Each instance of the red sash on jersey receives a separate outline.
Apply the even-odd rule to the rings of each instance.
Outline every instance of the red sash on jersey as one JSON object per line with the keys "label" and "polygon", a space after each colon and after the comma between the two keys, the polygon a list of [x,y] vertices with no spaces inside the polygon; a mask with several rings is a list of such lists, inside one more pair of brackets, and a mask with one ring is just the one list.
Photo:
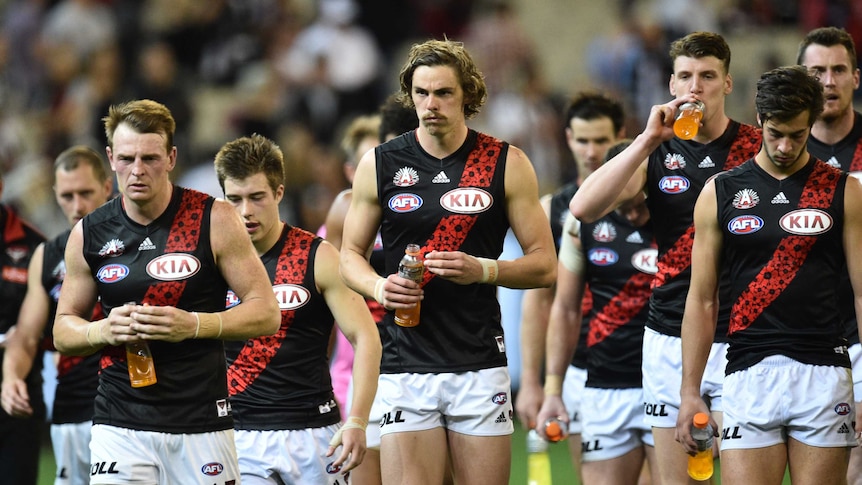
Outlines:
{"label": "red sash on jersey", "polygon": [[[274,357],[284,340],[288,329],[295,319],[296,310],[281,311],[281,324],[276,334],[249,339],[227,371],[228,390],[230,396],[243,392],[260,376]],[[303,284],[309,265],[311,247],[315,236],[309,232],[290,228],[288,235],[277,263],[273,285],[288,284]]]}
{"label": "red sash on jersey", "polygon": [[592,346],[599,343],[612,334],[616,329],[632,320],[648,303],[651,292],[647,290],[654,275],[638,272],[628,279],[619,293],[609,300],[607,304],[589,322],[590,326],[587,338],[587,345]]}
{"label": "red sash on jersey", "polygon": [[[489,187],[493,178],[498,160],[500,156],[503,142],[493,137],[479,133],[476,142],[476,147],[469,153],[458,187]],[[445,216],[441,219],[432,235],[421,249],[423,255],[433,250],[444,251],[455,251],[460,248],[477,219],[477,215],[454,214]],[[425,271],[422,284],[423,286],[435,276],[431,271]]]}
{"label": "red sash on jersey", "polygon": [[856,147],[848,172],[855,172],[862,171],[862,140],[858,141]]}
{"label": "red sash on jersey", "polygon": [[[694,226],[690,225],[666,253],[660,256],[657,262],[657,271],[652,283],[653,288],[659,287],[676,277],[691,265],[691,253],[694,237]],[[760,130],[753,126],[741,123],[722,170],[726,171],[735,168],[756,155],[760,147],[762,138]]]}
{"label": "red sash on jersey", "polygon": [[[208,195],[184,189],[178,210],[172,223],[165,247],[164,254],[175,252],[193,252],[198,248],[205,207]],[[151,305],[166,306],[176,306],[186,286],[186,280],[181,281],[161,281],[151,284],[140,304],[146,303]],[[106,347],[100,363],[101,369],[111,365],[113,359],[125,359],[125,351],[120,347]],[[173,190],[179,190],[175,186]]]}
{"label": "red sash on jersey", "polygon": [[[772,257],[734,303],[731,314],[728,334],[746,329],[759,317],[763,310],[775,300],[794,279],[818,237],[793,235],[783,237]],[[830,167],[818,162],[809,176],[799,201],[798,208],[828,208],[832,203],[836,187],[840,179]]]}

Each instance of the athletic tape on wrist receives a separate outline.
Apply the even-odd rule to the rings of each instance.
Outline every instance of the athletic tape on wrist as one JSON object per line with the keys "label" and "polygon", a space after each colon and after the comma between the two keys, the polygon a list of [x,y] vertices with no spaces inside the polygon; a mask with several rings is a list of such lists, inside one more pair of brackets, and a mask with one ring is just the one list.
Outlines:
{"label": "athletic tape on wrist", "polygon": [[200,327],[200,318],[197,312],[192,312],[195,318],[196,322],[196,327],[193,339],[197,339],[199,335]]}
{"label": "athletic tape on wrist", "polygon": [[[86,334],[86,338],[88,343],[91,347],[95,347],[102,343],[101,330],[99,326],[99,321],[94,321],[89,324],[87,328]],[[91,332],[95,327],[98,331],[98,337],[95,342],[92,341]]]}
{"label": "athletic tape on wrist", "polygon": [[381,277],[376,281],[374,289],[374,295],[373,293],[374,298],[380,305],[384,305],[384,289],[383,287],[387,279]]}
{"label": "athletic tape on wrist", "polygon": [[545,376],[544,391],[545,396],[561,396],[562,392],[563,382],[562,376],[550,374]]}
{"label": "athletic tape on wrist", "polygon": [[349,416],[345,424],[340,427],[330,441],[329,445],[334,448],[342,444],[342,435],[345,430],[350,429],[358,429],[365,431],[367,427],[367,420],[354,416]]}
{"label": "athletic tape on wrist", "polygon": [[485,283],[492,284],[496,283],[498,275],[498,264],[497,260],[490,259],[486,258],[477,258],[482,267],[483,274],[482,275],[481,283]]}

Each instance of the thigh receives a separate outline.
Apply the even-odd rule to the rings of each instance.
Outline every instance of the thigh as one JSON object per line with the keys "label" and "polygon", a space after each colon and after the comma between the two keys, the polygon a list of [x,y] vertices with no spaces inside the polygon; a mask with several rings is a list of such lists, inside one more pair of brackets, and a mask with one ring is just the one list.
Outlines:
{"label": "thigh", "polygon": [[511,464],[511,436],[471,436],[449,430],[448,436],[453,473],[455,483],[482,485],[495,485],[509,483]]}
{"label": "thigh", "polygon": [[420,431],[408,431],[383,434],[381,438],[380,457],[380,463],[383,485],[409,484],[422,485],[438,485],[442,482],[447,462],[448,443],[446,431],[441,427]]}
{"label": "thigh", "polygon": [[583,463],[582,469],[583,483],[590,485],[629,485],[637,483],[644,461],[644,447],[640,446],[632,450],[621,456],[605,460],[586,462]]}
{"label": "thigh", "polygon": [[629,454],[632,450],[641,449],[644,444],[653,445],[652,434],[643,421],[642,392],[641,388],[609,389],[587,387],[583,394],[583,431],[582,435],[583,445],[583,462],[606,461]]}
{"label": "thigh", "polygon": [[681,383],[681,338],[661,334],[647,327],[644,334],[642,370],[643,377],[644,413],[646,424],[654,428],[675,428],[680,404],[679,390]]}
{"label": "thigh", "polygon": [[351,483],[362,485],[382,485],[380,453],[379,444],[377,449],[368,448],[362,463],[351,471],[350,477]]}
{"label": "thigh", "polygon": [[[781,483],[784,475],[787,462],[787,447],[782,443],[762,448],[721,450],[721,485],[773,485]],[[828,484],[836,484],[840,482],[821,481],[819,485]],[[798,484],[794,479],[791,483]]]}
{"label": "thigh", "polygon": [[789,439],[787,447],[791,482],[795,485],[807,485],[840,484],[845,483],[850,450],[849,448],[827,448],[810,446],[793,439]]}

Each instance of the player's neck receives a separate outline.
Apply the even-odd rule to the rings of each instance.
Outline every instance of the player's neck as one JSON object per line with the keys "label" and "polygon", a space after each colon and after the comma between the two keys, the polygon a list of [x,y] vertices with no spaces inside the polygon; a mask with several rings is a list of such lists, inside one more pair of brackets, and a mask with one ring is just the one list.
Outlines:
{"label": "player's neck", "polygon": [[815,139],[827,145],[834,145],[842,140],[852,131],[855,121],[855,111],[851,108],[839,117],[830,120],[818,119],[812,127],[811,134]]}
{"label": "player's neck", "polygon": [[123,206],[126,212],[127,216],[135,222],[144,226],[147,226],[163,214],[170,204],[173,194],[174,186],[169,183],[167,187],[151,199],[147,200],[132,200],[124,195],[122,199]]}
{"label": "player's neck", "polygon": [[421,147],[430,155],[442,160],[458,150],[463,144],[466,139],[469,130],[465,124],[460,124],[445,132],[437,130],[433,132],[421,127],[417,131],[417,139]]}

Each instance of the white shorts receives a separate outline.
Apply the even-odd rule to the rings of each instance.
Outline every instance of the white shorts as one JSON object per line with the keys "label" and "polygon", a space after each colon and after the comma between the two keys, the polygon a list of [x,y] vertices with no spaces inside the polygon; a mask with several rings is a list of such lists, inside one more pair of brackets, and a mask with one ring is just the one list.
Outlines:
{"label": "white shorts", "polygon": [[54,485],[86,485],[90,483],[90,455],[89,446],[91,434],[92,421],[77,423],[51,424],[50,433],[56,464],[57,473],[54,481]]}
{"label": "white shorts", "polygon": [[383,413],[380,423],[381,436],[391,433],[427,430],[442,427],[462,434],[476,436],[495,436],[510,435],[514,432],[510,380],[507,366],[460,373],[420,374],[412,373],[380,374],[377,393]]}
{"label": "white shorts", "polygon": [[855,402],[862,402],[862,344],[858,343],[849,346],[849,354],[851,361],[853,381],[854,396]]}
{"label": "white shorts", "polygon": [[366,447],[369,449],[378,450],[379,452],[381,441],[380,426],[384,413],[379,390],[376,394],[369,413],[369,424],[366,429]]}
{"label": "white shorts", "polygon": [[582,408],[583,394],[587,377],[587,370],[585,369],[569,365],[566,371],[563,388],[562,399],[570,418],[568,430],[569,434],[581,434],[583,429],[582,420]]}
{"label": "white shorts", "polygon": [[349,483],[347,477],[342,475],[339,469],[331,466],[341,452],[338,448],[332,457],[325,457],[330,441],[341,425],[333,425],[325,427],[297,430],[279,430],[267,431],[235,430],[235,436],[239,467],[243,485],[274,485],[278,484],[291,485],[318,484],[332,485]]}
{"label": "white shorts", "polygon": [[[650,328],[645,328],[643,346],[642,375],[643,373],[644,414],[647,425],[660,428],[675,428],[680,404],[681,371],[682,367],[681,338],[662,334]],[[728,343],[712,343],[701,385],[701,393],[706,399],[712,411],[722,411],[722,389],[727,359]]]}
{"label": "white shorts", "polygon": [[728,375],[725,380],[725,404],[721,450],[760,448],[786,442],[792,438],[806,445],[817,447],[851,447],[857,445],[852,423],[855,418],[855,405],[853,398],[851,370],[847,368],[804,364],[785,356],[775,355],[767,357],[751,367]]}
{"label": "white shorts", "polygon": [[216,483],[227,483],[233,480],[240,483],[233,429],[205,433],[185,434],[176,434],[136,430],[99,424],[92,426],[90,448],[91,456],[90,485],[113,485],[139,483],[154,484],[212,485]]}
{"label": "white shorts", "polygon": [[631,451],[644,445],[655,446],[651,430],[644,421],[643,406],[643,393],[641,388],[609,389],[586,387],[584,391],[581,411],[583,424],[582,441],[582,459],[586,462],[608,460],[622,456]]}

